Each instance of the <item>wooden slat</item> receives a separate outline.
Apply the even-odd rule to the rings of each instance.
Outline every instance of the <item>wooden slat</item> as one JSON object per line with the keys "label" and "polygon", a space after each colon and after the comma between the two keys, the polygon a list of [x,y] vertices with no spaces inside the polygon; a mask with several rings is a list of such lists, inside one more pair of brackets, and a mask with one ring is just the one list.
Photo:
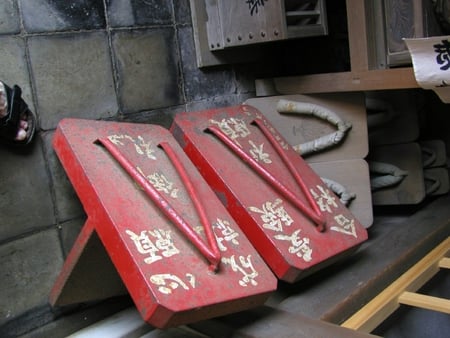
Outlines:
{"label": "wooden slat", "polygon": [[412,306],[445,313],[450,314],[450,300],[442,298],[420,294],[418,293],[404,291],[399,297],[398,300],[400,304]]}
{"label": "wooden slat", "polygon": [[305,75],[274,78],[273,81],[276,91],[280,94],[303,94],[337,92],[400,89],[419,88],[412,67],[389,69],[369,69],[369,60],[367,27],[365,1],[361,0],[346,0],[348,26],[350,58],[350,71],[344,72]]}
{"label": "wooden slat", "polygon": [[364,71],[368,70],[368,53],[365,10],[365,1],[357,0],[346,0],[347,15],[348,27],[349,43],[350,55],[351,71]]}
{"label": "wooden slat", "polygon": [[439,262],[439,267],[441,268],[450,269],[450,258],[446,257],[442,258]]}
{"label": "wooden slat", "polygon": [[297,19],[310,18],[317,18],[321,15],[320,11],[316,10],[312,10],[310,11],[287,11],[286,13],[286,17],[289,18]]}
{"label": "wooden slat", "polygon": [[298,94],[356,91],[383,90],[394,89],[417,88],[419,87],[415,78],[412,67],[404,68],[372,70],[356,72],[356,71],[295,76],[274,78],[273,81],[276,91],[281,94]]}
{"label": "wooden slat", "polygon": [[209,45],[207,33],[207,24],[208,17],[206,11],[206,6],[205,1],[190,0],[190,4],[195,48],[197,64],[199,68],[219,65],[246,62],[254,62],[261,59],[261,48],[254,45],[250,48],[245,48],[245,51],[233,49],[223,50],[213,52],[209,49]]}
{"label": "wooden slat", "polygon": [[411,268],[407,271],[378,295],[351,317],[342,324],[341,326],[364,332],[370,332],[375,328],[399,307],[398,298],[405,291],[413,292],[417,290],[436,274],[439,270],[439,263],[441,259],[450,249],[450,237],[449,237],[445,240]]}

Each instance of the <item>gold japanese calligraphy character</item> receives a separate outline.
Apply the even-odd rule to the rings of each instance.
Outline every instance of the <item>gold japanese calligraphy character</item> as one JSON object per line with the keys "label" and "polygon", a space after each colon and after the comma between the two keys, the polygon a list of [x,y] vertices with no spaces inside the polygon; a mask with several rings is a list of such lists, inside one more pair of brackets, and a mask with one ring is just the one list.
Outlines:
{"label": "gold japanese calligraphy character", "polygon": [[249,144],[251,145],[250,153],[255,160],[259,162],[260,161],[265,163],[268,164],[272,163],[272,159],[271,161],[270,156],[268,153],[264,152],[264,148],[263,150],[264,145],[263,143],[258,146],[251,140],[249,140]]}
{"label": "gold japanese calligraphy character", "polygon": [[291,243],[288,249],[289,253],[294,254],[301,258],[305,261],[308,262],[312,260],[312,255],[313,251],[310,245],[310,239],[306,237],[301,238],[299,235],[301,230],[297,229],[299,230],[294,231],[291,235],[283,235],[285,234],[276,235],[275,238],[279,240],[290,241]]}
{"label": "gold japanese calligraphy character", "polygon": [[166,294],[172,294],[174,290],[180,288],[189,291],[190,287],[195,288],[195,276],[187,272],[186,277],[188,280],[189,285],[182,280],[182,279],[177,276],[172,274],[167,273],[165,274],[155,274],[150,277],[150,281],[154,284],[159,286],[158,289],[161,293]]}
{"label": "gold japanese calligraphy character", "polygon": [[335,216],[334,218],[338,226],[331,226],[330,229],[338,232],[353,236],[357,239],[357,237],[354,219],[349,219],[340,213],[339,215]]}
{"label": "gold japanese calligraphy character", "polygon": [[287,212],[282,205],[282,199],[276,199],[275,202],[268,201],[263,204],[262,209],[256,207],[250,206],[249,209],[254,212],[260,214],[261,219],[263,222],[263,227],[267,229],[279,232],[283,230],[283,226],[289,226],[293,223],[293,219]]}
{"label": "gold japanese calligraphy character", "polygon": [[313,196],[321,211],[326,211],[330,213],[332,212],[332,211],[331,207],[335,208],[339,207],[338,206],[336,202],[336,198],[333,193],[329,190],[323,187],[323,186],[318,185],[316,186],[318,191],[317,193],[314,189],[310,189],[311,195]]}
{"label": "gold japanese calligraphy character", "polygon": [[155,151],[154,147],[151,141],[146,142],[142,136],[138,135],[136,139],[128,135],[122,134],[119,135],[116,134],[108,136],[108,138],[113,144],[122,146],[126,145],[122,141],[126,140],[130,141],[133,145],[137,154],[145,156],[150,159],[156,160]]}
{"label": "gold japanese calligraphy character", "polygon": [[125,232],[129,235],[139,253],[148,256],[143,260],[147,264],[151,264],[162,259],[165,257],[170,257],[180,252],[175,246],[171,237],[171,231],[162,229],[156,230],[142,230],[139,235],[128,229]]}
{"label": "gold japanese calligraphy character", "polygon": [[175,188],[174,183],[167,178],[164,174],[158,173],[157,172],[147,175],[144,174],[143,170],[139,167],[137,167],[137,169],[153,186],[157,191],[163,192],[172,197],[173,198],[178,198],[178,193],[179,189]]}
{"label": "gold japanese calligraphy character", "polygon": [[258,285],[256,278],[259,274],[255,269],[251,261],[251,254],[246,257],[240,255],[237,262],[233,254],[230,258],[222,257],[221,263],[230,265],[233,271],[241,273],[243,276],[239,281],[239,285],[245,287],[250,284],[254,286]]}
{"label": "gold japanese calligraphy character", "polygon": [[216,229],[220,232],[219,236],[215,230],[215,234],[219,248],[222,251],[227,251],[227,247],[226,247],[224,242],[230,242],[235,245],[239,245],[239,243],[238,239],[239,233],[234,230],[234,229],[230,227],[230,222],[225,220],[217,219],[217,223],[214,223],[214,228]]}
{"label": "gold japanese calligraphy character", "polygon": [[244,120],[236,118],[230,118],[228,119],[223,119],[220,121],[210,120],[211,123],[217,125],[221,130],[224,133],[231,139],[235,141],[239,146],[238,138],[244,138],[251,134]]}

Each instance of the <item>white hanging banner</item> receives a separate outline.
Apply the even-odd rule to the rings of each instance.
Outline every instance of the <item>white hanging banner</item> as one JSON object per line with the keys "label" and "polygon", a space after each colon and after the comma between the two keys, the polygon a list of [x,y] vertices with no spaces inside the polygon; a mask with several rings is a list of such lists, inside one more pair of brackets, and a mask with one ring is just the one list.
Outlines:
{"label": "white hanging banner", "polygon": [[438,36],[436,37],[409,39],[404,39],[412,58],[414,71],[417,82],[422,88],[434,90],[443,102],[450,103],[450,36]]}

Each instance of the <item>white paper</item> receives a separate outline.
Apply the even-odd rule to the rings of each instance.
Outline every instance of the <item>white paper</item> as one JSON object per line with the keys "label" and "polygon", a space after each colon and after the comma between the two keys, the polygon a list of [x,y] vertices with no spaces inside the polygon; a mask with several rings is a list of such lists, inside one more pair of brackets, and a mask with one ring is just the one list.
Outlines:
{"label": "white paper", "polygon": [[414,39],[404,39],[408,48],[412,58],[414,71],[416,80],[421,88],[434,90],[443,102],[450,103],[450,36],[438,36],[436,37]]}

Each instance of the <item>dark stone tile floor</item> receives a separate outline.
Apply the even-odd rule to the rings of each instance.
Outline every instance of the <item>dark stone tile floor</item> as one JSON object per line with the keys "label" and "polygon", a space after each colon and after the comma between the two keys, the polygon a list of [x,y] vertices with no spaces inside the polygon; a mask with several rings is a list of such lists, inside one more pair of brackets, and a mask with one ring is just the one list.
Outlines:
{"label": "dark stone tile floor", "polygon": [[205,70],[197,68],[188,0],[1,0],[0,7],[0,79],[8,84],[20,84],[26,102],[39,116],[39,127],[35,143],[26,150],[13,149],[0,145],[0,303],[0,337],[16,336],[54,319],[55,315],[48,304],[48,294],[66,256],[86,218],[83,208],[52,148],[52,135],[60,120],[67,117],[161,124],[168,129],[174,115],[179,112],[240,103],[254,94],[253,80],[236,76],[234,67],[228,66]]}

